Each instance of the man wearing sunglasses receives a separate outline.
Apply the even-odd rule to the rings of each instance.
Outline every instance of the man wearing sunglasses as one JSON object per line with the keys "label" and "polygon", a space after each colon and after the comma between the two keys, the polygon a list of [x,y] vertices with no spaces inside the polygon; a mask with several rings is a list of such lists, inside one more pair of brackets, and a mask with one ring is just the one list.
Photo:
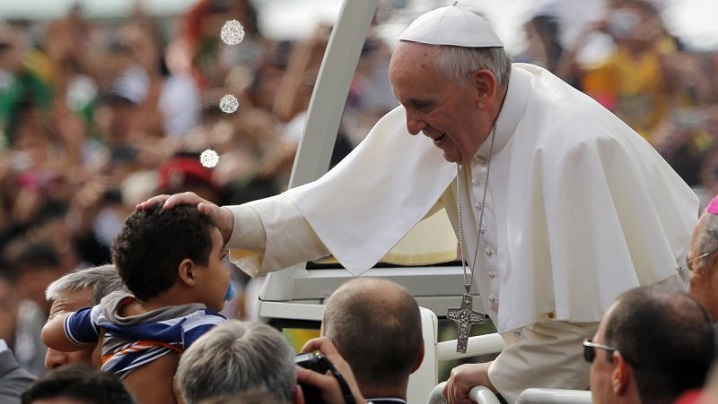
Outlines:
{"label": "man wearing sunglasses", "polygon": [[687,254],[687,261],[684,267],[689,271],[690,285],[689,293],[704,305],[710,314],[714,324],[718,322],[718,274],[718,194],[712,200],[700,217],[693,233],[689,250]]}
{"label": "man wearing sunglasses", "polygon": [[713,342],[714,333],[709,315],[703,306],[694,298],[686,293],[650,286],[631,289],[619,296],[603,317],[594,338],[583,342],[585,359],[591,364],[590,381],[593,403],[673,403],[684,391],[700,388],[704,382],[712,361],[714,347]]}

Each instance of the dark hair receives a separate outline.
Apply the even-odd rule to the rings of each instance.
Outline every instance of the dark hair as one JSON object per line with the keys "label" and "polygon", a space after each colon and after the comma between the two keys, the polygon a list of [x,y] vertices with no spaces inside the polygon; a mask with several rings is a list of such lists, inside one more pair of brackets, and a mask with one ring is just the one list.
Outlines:
{"label": "dark hair", "polygon": [[136,402],[116,375],[94,369],[85,364],[71,364],[50,371],[36,381],[21,395],[21,404],[31,404],[38,400],[57,398],[68,398],[82,401],[91,404],[132,404]]}
{"label": "dark hair", "polygon": [[[44,108],[39,99],[41,95],[34,93],[26,88],[15,103],[11,103],[7,121],[5,124],[5,130],[9,146],[14,146],[17,140],[19,128],[28,120],[35,119],[39,119],[42,126],[49,131],[50,127],[49,121]],[[39,117],[34,117],[32,113],[39,112]]]}
{"label": "dark hair", "polygon": [[672,402],[683,392],[703,385],[712,362],[714,347],[714,332],[710,317],[706,310],[696,299],[684,292],[673,291],[656,286],[631,289],[620,296],[606,324],[605,338],[606,344],[616,348],[619,352],[637,363],[638,369],[634,369],[638,391],[642,402]]}
{"label": "dark hair", "polygon": [[39,241],[37,242],[31,242],[24,246],[17,256],[13,261],[13,266],[18,272],[27,269],[33,269],[49,267],[54,268],[60,267],[61,263],[60,255],[56,247],[51,243],[47,241]]}
{"label": "dark hair", "polygon": [[349,363],[361,388],[365,386],[395,386],[406,382],[418,357],[423,341],[419,306],[410,293],[402,286],[388,280],[377,278],[357,278],[348,282],[333,294],[326,303],[323,325],[325,335],[331,339],[344,359]]}
{"label": "dark hair", "polygon": [[139,300],[147,300],[167,290],[176,282],[178,275],[178,266],[182,260],[189,259],[200,265],[207,265],[211,248],[211,229],[213,225],[209,217],[199,213],[195,205],[181,205],[168,210],[162,210],[161,206],[157,205],[151,209],[135,212],[127,218],[121,231],[112,245],[112,259],[125,285]]}

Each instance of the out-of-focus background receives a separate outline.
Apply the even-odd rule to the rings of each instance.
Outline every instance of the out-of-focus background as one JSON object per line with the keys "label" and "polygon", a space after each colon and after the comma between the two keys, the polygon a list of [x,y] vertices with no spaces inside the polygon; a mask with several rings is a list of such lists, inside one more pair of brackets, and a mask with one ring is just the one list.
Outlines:
{"label": "out-of-focus background", "polygon": [[[43,373],[44,348],[38,335],[50,309],[42,294],[49,283],[71,270],[110,262],[110,244],[134,205],[152,195],[190,190],[220,204],[235,204],[275,194],[287,187],[296,147],[302,136],[306,111],[333,22],[342,6],[342,0],[38,0],[30,1],[0,0],[0,337],[9,343],[24,367],[37,374]],[[718,193],[718,25],[709,19],[718,14],[718,2],[705,0],[466,0],[459,3],[483,13],[497,29],[513,59],[546,67],[617,114],[647,139],[702,196]],[[347,102],[331,164],[335,164],[361,141],[378,117],[397,105],[388,86],[387,65],[398,34],[417,14],[452,2],[435,0],[382,0],[363,48]],[[225,311],[229,317],[252,318],[257,283],[237,276],[234,281],[241,292]],[[229,20],[237,20],[244,26],[244,41],[230,46],[220,40],[221,27]],[[220,100],[229,94],[238,100],[235,112],[220,110]],[[219,161],[208,168],[199,163],[201,154],[210,150]]]}

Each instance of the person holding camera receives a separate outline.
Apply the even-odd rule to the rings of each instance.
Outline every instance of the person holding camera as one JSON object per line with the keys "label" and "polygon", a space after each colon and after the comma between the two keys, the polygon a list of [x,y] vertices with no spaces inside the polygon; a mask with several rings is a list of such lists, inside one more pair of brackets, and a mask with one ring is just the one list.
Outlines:
{"label": "person holding camera", "polygon": [[329,404],[365,404],[349,366],[341,357],[329,339],[311,339],[304,348],[304,352],[316,352],[309,363],[326,367],[329,372],[325,374],[295,364],[298,358],[289,344],[279,331],[264,323],[229,320],[217,326],[201,337],[181,356],[176,374],[176,381],[186,404],[199,403],[212,398],[239,395],[249,391],[258,391],[274,395],[281,403],[290,404],[319,403],[306,400],[300,385],[314,387],[321,397],[320,401]]}

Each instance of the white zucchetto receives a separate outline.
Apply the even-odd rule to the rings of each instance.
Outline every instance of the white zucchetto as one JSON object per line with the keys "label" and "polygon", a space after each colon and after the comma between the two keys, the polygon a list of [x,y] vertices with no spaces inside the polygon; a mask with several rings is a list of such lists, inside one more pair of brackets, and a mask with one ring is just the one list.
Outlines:
{"label": "white zucchetto", "polygon": [[503,43],[483,17],[469,10],[454,5],[440,8],[425,13],[412,22],[398,38],[402,41],[406,41],[432,45],[446,45],[471,48],[504,47]]}

